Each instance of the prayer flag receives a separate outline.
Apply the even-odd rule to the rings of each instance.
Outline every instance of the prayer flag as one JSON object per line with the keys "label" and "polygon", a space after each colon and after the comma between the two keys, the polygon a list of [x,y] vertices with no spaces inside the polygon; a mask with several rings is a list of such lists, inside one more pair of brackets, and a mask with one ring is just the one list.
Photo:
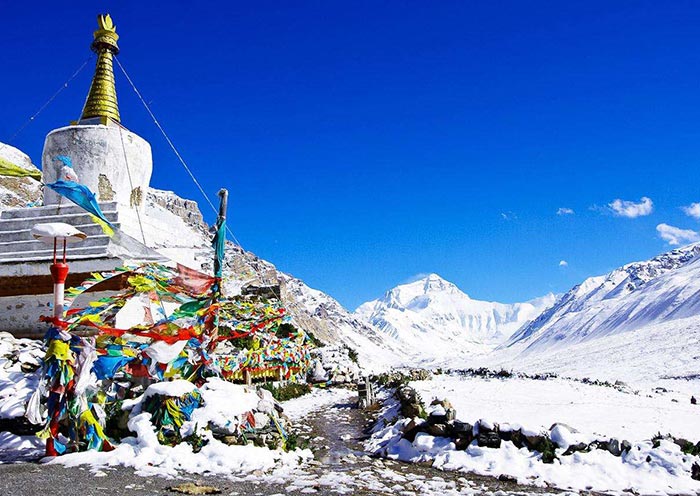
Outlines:
{"label": "prayer flag", "polygon": [[65,197],[88,212],[93,216],[93,220],[101,227],[104,233],[111,237],[114,233],[114,227],[107,219],[101,210],[94,193],[86,186],[72,181],[59,180],[45,185],[60,195]]}

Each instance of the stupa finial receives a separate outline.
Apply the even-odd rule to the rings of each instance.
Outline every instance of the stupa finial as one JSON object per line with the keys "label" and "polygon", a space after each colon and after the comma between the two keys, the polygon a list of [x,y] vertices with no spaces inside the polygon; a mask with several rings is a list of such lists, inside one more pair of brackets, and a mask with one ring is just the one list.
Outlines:
{"label": "stupa finial", "polygon": [[80,123],[88,120],[97,119],[103,124],[108,124],[110,120],[119,123],[120,119],[113,69],[113,56],[119,53],[119,48],[117,44],[118,36],[110,14],[101,14],[97,16],[98,28],[94,33],[94,38],[91,48],[98,56],[95,72],[87,99],[81,116]]}

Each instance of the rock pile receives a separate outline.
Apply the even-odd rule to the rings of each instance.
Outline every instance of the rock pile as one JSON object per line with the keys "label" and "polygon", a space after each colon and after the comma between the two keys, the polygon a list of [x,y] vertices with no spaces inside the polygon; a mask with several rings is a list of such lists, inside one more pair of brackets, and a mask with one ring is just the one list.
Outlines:
{"label": "rock pile", "polygon": [[412,381],[423,381],[432,379],[432,372],[425,369],[408,369],[404,370],[395,370],[383,373],[372,378],[378,385],[394,388],[407,384]]}
{"label": "rock pile", "polygon": [[[444,372],[467,377],[477,377],[495,379],[503,379],[514,378],[546,381],[547,380],[561,378],[574,382],[590,385],[613,388],[619,391],[631,394],[638,394],[638,391],[633,390],[628,384],[618,380],[613,383],[608,381],[588,378],[566,377],[551,372],[531,374],[520,372],[514,372],[506,369],[494,370],[485,367],[473,368],[450,370]],[[668,392],[663,388],[655,388],[661,392]]]}
{"label": "rock pile", "polygon": [[307,381],[313,383],[320,383],[327,382],[331,384],[338,384],[357,383],[361,378],[361,371],[359,366],[353,358],[353,353],[351,349],[343,346],[325,346],[311,350],[312,363],[307,376]]}
{"label": "rock pile", "polygon": [[10,333],[0,332],[0,431],[9,431],[21,434],[33,433],[38,429],[26,421],[25,416],[27,403],[39,380],[42,361],[44,354],[40,341],[25,339],[16,339]]}
{"label": "rock pile", "polygon": [[400,403],[400,409],[401,415],[407,418],[413,418],[417,417],[424,418],[426,415],[420,395],[412,388],[407,386],[398,387],[395,394]]}

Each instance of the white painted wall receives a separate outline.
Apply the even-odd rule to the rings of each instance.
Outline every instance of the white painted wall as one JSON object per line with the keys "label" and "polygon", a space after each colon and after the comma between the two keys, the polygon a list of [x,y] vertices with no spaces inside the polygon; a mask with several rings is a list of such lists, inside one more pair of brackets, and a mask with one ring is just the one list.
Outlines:
{"label": "white painted wall", "polygon": [[[46,137],[42,158],[43,182],[52,182],[59,179],[63,163],[54,159],[56,156],[63,155],[70,157],[80,182],[88,187],[96,194],[98,201],[107,201],[114,200],[118,202],[120,211],[139,209],[143,211],[153,166],[151,148],[149,143],[134,133],[115,125],[75,125],[52,130]],[[58,195],[46,187],[44,193],[44,205],[58,204],[59,199]],[[134,205],[132,191],[139,189],[141,193],[141,202]],[[110,190],[114,196],[110,199]]]}

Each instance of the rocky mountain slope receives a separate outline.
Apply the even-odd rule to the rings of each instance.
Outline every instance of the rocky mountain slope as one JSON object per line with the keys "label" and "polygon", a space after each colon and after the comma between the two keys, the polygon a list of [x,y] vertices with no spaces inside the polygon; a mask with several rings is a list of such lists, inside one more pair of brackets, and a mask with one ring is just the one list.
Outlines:
{"label": "rocky mountain slope", "polygon": [[646,261],[628,264],[602,276],[588,278],[565,294],[557,303],[515,334],[504,347],[526,354],[566,348],[572,345],[638,329],[648,325],[672,321],[698,315],[700,310],[700,244],[696,243],[658,256]]}
{"label": "rocky mountain slope", "polygon": [[398,286],[388,291],[379,299],[364,303],[354,312],[359,319],[375,327],[391,338],[388,342],[393,342],[410,352],[436,356],[458,352],[486,351],[508,338],[521,327],[555,302],[556,297],[551,294],[529,302],[509,304],[473,300],[452,283],[445,280],[436,274],[431,274],[416,281]]}
{"label": "rocky mountain slope", "polygon": [[[38,200],[41,196],[41,183],[34,179],[27,177],[22,178],[10,177],[0,177],[0,210],[11,207],[23,207]],[[28,170],[36,171],[38,170],[32,163],[30,157],[16,148],[0,142],[0,157],[11,163]]]}
{"label": "rocky mountain slope", "polygon": [[278,270],[274,265],[229,242],[226,253],[224,286],[227,293],[234,294],[240,291],[242,286],[272,286],[279,285],[282,300],[289,311],[295,324],[311,333],[325,344],[346,345],[358,352],[360,362],[366,370],[381,370],[393,365],[401,364],[406,355],[396,346],[385,342],[383,335],[371,326],[361,321],[330,296],[318,290],[309,287],[301,280]]}

